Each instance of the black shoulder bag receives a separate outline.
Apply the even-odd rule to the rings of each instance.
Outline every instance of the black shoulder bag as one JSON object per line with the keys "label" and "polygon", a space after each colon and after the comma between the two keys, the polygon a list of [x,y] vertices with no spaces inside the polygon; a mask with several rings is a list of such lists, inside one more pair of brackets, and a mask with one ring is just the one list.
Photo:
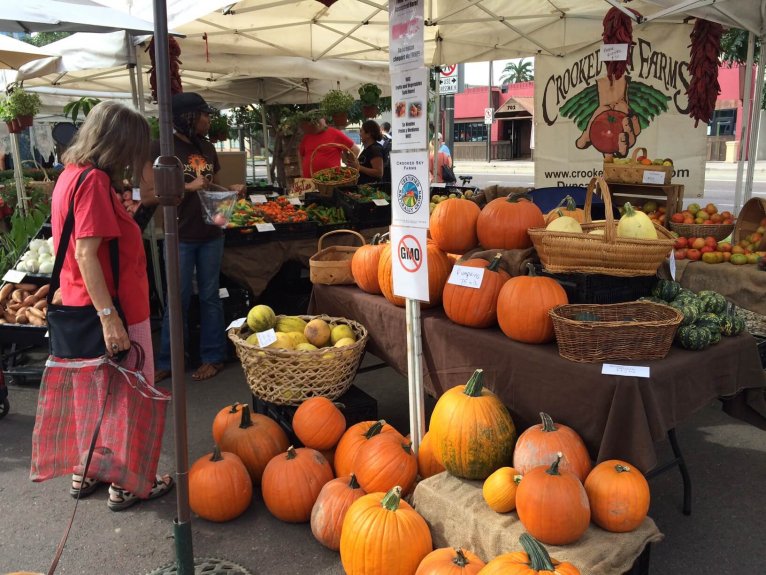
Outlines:
{"label": "black shoulder bag", "polygon": [[[60,275],[74,228],[74,207],[76,194],[85,178],[93,168],[89,168],[80,175],[71,197],[68,214],[63,227],[52,273],[50,287],[47,297],[48,306],[47,311],[48,331],[51,355],[62,359],[93,358],[104,356],[106,351],[101,320],[93,305],[83,306],[72,306],[53,304],[52,299],[60,284]],[[115,289],[119,287],[119,252],[118,241],[116,238],[109,241],[111,265]],[[115,296],[113,300],[115,309],[127,329],[124,315]]]}

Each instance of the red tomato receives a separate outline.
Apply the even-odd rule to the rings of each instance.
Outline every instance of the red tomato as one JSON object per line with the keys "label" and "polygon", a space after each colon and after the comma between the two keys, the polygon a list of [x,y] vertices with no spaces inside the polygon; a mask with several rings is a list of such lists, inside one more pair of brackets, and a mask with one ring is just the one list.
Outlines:
{"label": "red tomato", "polygon": [[601,113],[594,119],[591,125],[589,135],[593,146],[599,151],[605,154],[613,154],[619,150],[619,136],[623,131],[622,126],[622,122],[626,115],[622,112],[613,110],[609,110]]}

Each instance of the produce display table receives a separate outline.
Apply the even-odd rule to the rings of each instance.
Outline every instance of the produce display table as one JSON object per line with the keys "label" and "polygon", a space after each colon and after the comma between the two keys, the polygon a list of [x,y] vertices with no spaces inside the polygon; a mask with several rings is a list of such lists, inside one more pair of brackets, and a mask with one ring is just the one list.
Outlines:
{"label": "produce display table", "polygon": [[[434,547],[461,547],[472,551],[486,562],[500,554],[520,550],[518,538],[525,530],[515,512],[500,514],[490,510],[482,496],[482,482],[459,479],[444,472],[418,483],[412,499],[413,506],[427,520],[433,539]],[[565,546],[546,546],[551,556],[557,560],[570,562],[577,567],[582,575],[617,575],[636,572],[648,573],[648,565],[646,570],[634,571],[634,564],[648,545],[662,540],[663,536],[651,518],[647,518],[635,531],[627,533],[609,533],[592,524],[581,538],[576,543]]]}
{"label": "produce display table", "polygon": [[[747,334],[727,339],[701,353],[673,347],[664,360],[637,363],[651,367],[651,378],[624,377],[601,375],[601,364],[580,364],[560,358],[555,344],[529,345],[511,341],[497,329],[472,329],[456,325],[447,319],[441,309],[422,310],[422,333],[424,384],[428,393],[437,396],[453,386],[465,383],[476,368],[484,369],[486,383],[508,407],[517,429],[522,430],[538,422],[540,410],[549,413],[554,420],[573,427],[583,438],[594,460],[625,459],[645,473],[657,465],[655,443],[664,439],[668,431],[716,398],[729,397],[730,414],[749,415],[766,425],[766,406],[763,392],[766,382],[754,338]],[[383,297],[367,294],[353,286],[316,286],[313,291],[309,314],[322,313],[354,319],[367,327],[370,335],[367,349],[401,374],[407,373],[405,311],[390,304]]]}

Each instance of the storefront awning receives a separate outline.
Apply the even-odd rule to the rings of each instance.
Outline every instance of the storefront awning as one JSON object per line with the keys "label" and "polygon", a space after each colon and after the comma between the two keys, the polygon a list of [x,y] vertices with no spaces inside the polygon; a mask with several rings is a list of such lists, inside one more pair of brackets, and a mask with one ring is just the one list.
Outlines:
{"label": "storefront awning", "polygon": [[505,102],[495,111],[494,116],[499,119],[515,117],[520,115],[525,117],[534,115],[534,101],[533,97],[511,97]]}

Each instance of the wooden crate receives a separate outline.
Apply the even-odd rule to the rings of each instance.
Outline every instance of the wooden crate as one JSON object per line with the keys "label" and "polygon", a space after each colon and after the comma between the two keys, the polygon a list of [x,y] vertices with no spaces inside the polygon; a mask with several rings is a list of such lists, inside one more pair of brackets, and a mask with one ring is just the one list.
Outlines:
{"label": "wooden crate", "polygon": [[669,222],[670,218],[674,213],[682,211],[683,207],[684,186],[679,184],[657,185],[641,184],[609,183],[609,187],[612,197],[613,205],[620,206],[627,201],[637,205],[636,198],[643,200],[649,200],[653,199],[664,203],[666,208],[666,223]]}

